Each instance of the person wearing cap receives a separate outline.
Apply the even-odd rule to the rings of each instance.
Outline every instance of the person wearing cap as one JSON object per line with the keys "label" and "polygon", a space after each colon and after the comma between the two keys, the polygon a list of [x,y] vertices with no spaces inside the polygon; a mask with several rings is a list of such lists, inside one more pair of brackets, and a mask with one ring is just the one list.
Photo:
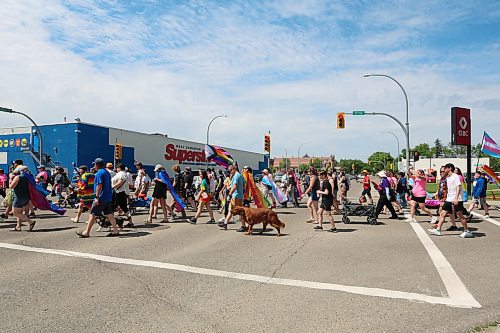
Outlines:
{"label": "person wearing cap", "polygon": [[48,185],[48,178],[49,180],[48,174],[44,165],[40,165],[39,167],[38,165],[38,173],[35,178],[35,182],[44,189],[46,190]]}
{"label": "person wearing cap", "polygon": [[390,219],[399,219],[390,201],[390,183],[388,179],[387,180],[387,175],[385,171],[381,171],[377,174],[380,178],[380,184],[372,183],[376,186],[380,196],[379,200],[378,200],[375,212],[375,218],[377,219],[382,210],[384,206],[392,213]]}
{"label": "person wearing cap", "polygon": [[435,223],[437,221],[437,217],[433,215],[431,211],[425,206],[425,200],[427,195],[426,186],[426,179],[425,174],[423,170],[417,170],[416,176],[413,176],[411,172],[410,175],[414,182],[411,192],[412,192],[412,199],[410,203],[410,217],[405,221],[417,223],[417,220],[413,217],[415,216],[416,206],[418,205],[420,209],[428,215],[431,219],[431,223]]}
{"label": "person wearing cap", "polygon": [[368,197],[369,203],[372,204],[373,204],[373,200],[371,194],[371,181],[367,170],[363,170],[362,173],[364,177],[362,182],[363,190],[360,197],[360,201],[362,200],[361,197]]}
{"label": "person wearing cap", "polygon": [[[231,176],[231,180],[230,189],[227,196],[231,198],[230,207],[243,206],[244,191],[245,185],[245,181],[238,169],[236,165],[231,165],[227,168]],[[219,225],[223,230],[227,230],[227,223],[232,220],[233,216],[230,208],[228,208],[228,213],[224,221],[220,222]],[[242,225],[236,232],[244,232],[248,231],[248,227],[247,227],[244,219],[240,218],[240,221]]]}
{"label": "person wearing cap", "polygon": [[64,200],[64,198],[62,194],[65,190],[65,189],[68,185],[69,187],[70,181],[63,167],[61,166],[57,166],[53,177],[54,189],[55,194],[58,196],[59,200]]}
{"label": "person wearing cap", "polygon": [[[174,215],[171,207],[166,204],[167,192],[167,187],[166,183],[164,183],[159,174],[164,173],[166,174],[166,170],[161,164],[157,164],[154,169],[154,172],[158,174],[158,176],[154,178],[154,189],[152,195],[153,199],[150,205],[150,209],[148,218],[143,221],[147,224],[152,223],[153,216],[155,215],[155,208],[156,210],[159,202],[162,209],[164,215],[164,219],[160,222],[170,222],[168,218],[168,214]],[[167,178],[169,174],[163,176]]]}
{"label": "person wearing cap", "polygon": [[37,222],[32,220],[27,216],[25,215],[24,211],[29,208],[30,201],[31,199],[29,189],[29,181],[25,174],[28,170],[27,166],[19,165],[14,169],[14,176],[10,182],[9,187],[13,191],[14,195],[12,206],[13,206],[13,213],[16,218],[17,223],[15,228],[11,229],[11,231],[21,231],[22,222],[29,222],[29,231],[32,231],[36,223]]}
{"label": "person wearing cap", "polygon": [[113,213],[119,207],[126,214],[128,221],[127,227],[133,227],[132,216],[129,211],[128,203],[129,193],[129,186],[128,179],[127,175],[125,171],[125,165],[122,163],[118,163],[116,167],[117,167],[117,171],[116,175],[112,179],[112,187],[116,196],[113,202]]}
{"label": "person wearing cap", "polygon": [[113,178],[116,174],[116,173],[113,168],[113,163],[108,162],[106,165],[106,169],[110,174],[111,178]]}
{"label": "person wearing cap", "polygon": [[447,188],[448,192],[439,217],[438,227],[427,230],[432,234],[437,236],[441,236],[441,229],[447,215],[450,214],[450,219],[455,213],[460,220],[464,230],[459,236],[461,238],[473,238],[474,236],[470,230],[469,230],[467,222],[463,214],[463,197],[464,189],[459,175],[455,173],[455,165],[449,163],[444,166],[445,173],[447,178],[446,179]]}
{"label": "person wearing cap", "polygon": [[79,175],[80,173],[80,178],[76,185],[77,187],[77,195],[80,200],[80,202],[75,218],[70,219],[75,223],[79,223],[80,218],[82,214],[85,210],[90,210],[95,199],[94,188],[95,177],[94,174],[88,171],[88,167],[85,165],[81,165],[78,169]]}
{"label": "person wearing cap", "polygon": [[112,207],[112,191],[111,178],[109,172],[106,171],[104,167],[104,160],[101,158],[96,158],[94,162],[94,167],[97,171],[95,175],[94,184],[94,190],[95,198],[90,213],[90,214],[85,231],[76,231],[77,235],[82,238],[87,238],[89,237],[97,216],[105,215],[111,223],[113,231],[106,236],[111,237],[118,236],[119,232],[113,212]]}

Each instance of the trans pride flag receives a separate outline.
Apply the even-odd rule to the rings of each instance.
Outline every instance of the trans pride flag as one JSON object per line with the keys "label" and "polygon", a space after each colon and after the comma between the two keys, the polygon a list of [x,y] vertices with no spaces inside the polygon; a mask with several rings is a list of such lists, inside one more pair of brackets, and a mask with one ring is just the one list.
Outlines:
{"label": "trans pride flag", "polygon": [[221,147],[210,145],[205,145],[205,154],[206,158],[209,162],[213,162],[220,166],[227,168],[231,165],[235,163],[231,155]]}
{"label": "trans pride flag", "polygon": [[493,157],[500,158],[500,145],[499,145],[485,132],[484,131],[483,141],[481,149],[482,152],[487,154]]}

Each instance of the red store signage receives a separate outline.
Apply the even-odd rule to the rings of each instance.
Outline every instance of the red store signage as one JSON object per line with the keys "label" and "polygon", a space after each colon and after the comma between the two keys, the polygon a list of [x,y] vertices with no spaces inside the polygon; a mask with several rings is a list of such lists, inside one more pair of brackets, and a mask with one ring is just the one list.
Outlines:
{"label": "red store signage", "polygon": [[470,109],[463,108],[459,107],[453,107],[451,110],[451,126],[452,124],[451,133],[451,143],[454,145],[466,145],[466,146],[471,144],[471,128]]}

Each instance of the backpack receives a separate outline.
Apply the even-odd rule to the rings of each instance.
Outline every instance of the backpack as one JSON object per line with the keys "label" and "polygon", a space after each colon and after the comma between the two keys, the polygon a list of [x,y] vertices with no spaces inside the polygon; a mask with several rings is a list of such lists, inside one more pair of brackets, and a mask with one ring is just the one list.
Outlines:
{"label": "backpack", "polygon": [[176,185],[174,189],[177,191],[180,191],[184,189],[184,178],[183,174],[179,172],[180,173],[176,173],[174,177],[175,183]]}

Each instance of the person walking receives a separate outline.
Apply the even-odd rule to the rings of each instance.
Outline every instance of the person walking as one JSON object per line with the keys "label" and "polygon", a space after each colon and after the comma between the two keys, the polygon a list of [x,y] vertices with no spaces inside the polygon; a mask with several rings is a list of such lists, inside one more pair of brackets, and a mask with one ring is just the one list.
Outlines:
{"label": "person walking", "polygon": [[80,175],[80,179],[77,183],[77,195],[80,200],[80,202],[75,218],[70,219],[75,223],[79,223],[82,214],[87,208],[87,210],[91,209],[95,198],[94,187],[95,177],[93,173],[88,171],[88,167],[85,165],[81,165],[78,169]]}
{"label": "person walking", "polygon": [[193,184],[193,174],[191,168],[192,167],[186,167],[184,173],[184,189],[186,197],[187,200],[191,207],[191,211],[196,211],[195,195],[195,190]]}
{"label": "person walking", "polygon": [[473,238],[474,236],[470,230],[469,230],[467,222],[463,214],[463,195],[464,189],[462,183],[458,174],[454,173],[455,168],[453,164],[449,163],[444,166],[447,175],[447,179],[446,177],[448,191],[446,199],[442,209],[437,227],[428,230],[431,235],[441,236],[441,229],[447,214],[449,213],[450,217],[455,214],[456,214],[465,230],[458,236],[462,238]]}
{"label": "person walking", "polygon": [[367,170],[363,170],[362,172],[363,176],[364,177],[362,182],[363,190],[361,194],[360,201],[362,200],[361,197],[368,197],[368,200],[370,204],[373,204],[373,199],[371,195],[371,181]]}
{"label": "person walking", "polygon": [[14,175],[15,175],[9,185],[10,189],[14,192],[13,204],[13,213],[16,218],[17,223],[15,228],[11,229],[11,231],[21,231],[22,222],[29,222],[29,231],[32,231],[36,223],[36,221],[31,220],[24,212],[29,205],[31,199],[29,189],[29,181],[24,173],[28,171],[28,167],[22,165],[17,167],[14,171]]}
{"label": "person walking", "polygon": [[112,176],[112,187],[115,193],[115,200],[112,207],[113,213],[119,207],[124,214],[126,215],[128,222],[125,226],[128,227],[132,227],[134,226],[131,213],[129,212],[129,208],[128,201],[130,192],[129,191],[129,184],[127,175],[125,171],[125,165],[122,163],[118,163],[116,167],[117,172],[113,178]]}
{"label": "person walking", "polygon": [[[167,191],[167,185],[163,182],[162,177],[167,177],[165,168],[161,164],[157,164],[154,169],[154,172],[157,173],[157,177],[155,177],[153,181],[155,182],[153,193],[152,195],[153,199],[150,205],[149,217],[143,221],[147,224],[153,223],[151,222],[156,213],[155,211],[159,203],[162,209],[164,215],[164,219],[160,222],[170,222],[168,218],[169,212],[173,217],[173,211],[170,206],[166,205]],[[165,175],[160,175],[160,173],[165,173]]]}
{"label": "person walking", "polygon": [[307,204],[310,214],[310,218],[305,222],[310,223],[317,221],[317,217],[319,197],[316,191],[320,190],[320,182],[316,168],[309,168],[309,185],[305,192],[304,192],[300,198],[300,201],[307,194],[309,197]]}
{"label": "person walking", "polygon": [[261,181],[262,185],[263,193],[269,202],[273,201],[272,202],[272,208],[276,208],[277,205],[276,202],[277,201],[273,192],[273,187],[269,184],[273,183],[272,179],[272,175],[268,169],[266,168],[267,169],[263,169],[263,180],[267,179],[266,183],[265,183]]}
{"label": "person walking", "polygon": [[299,207],[298,196],[299,198],[299,185],[297,184],[297,180],[294,172],[291,168],[288,172],[288,184],[290,196],[292,202],[294,207]]}
{"label": "person walking", "polygon": [[338,196],[339,188],[338,183],[338,179],[336,173],[331,171],[327,172],[328,177],[328,181],[329,181],[332,187],[333,191],[333,207],[334,209],[332,213],[335,214],[341,214],[339,206]]}
{"label": "person walking", "polygon": [[397,200],[403,209],[407,209],[407,204],[406,195],[408,190],[407,187],[407,180],[405,176],[404,172],[399,172],[399,178],[397,182],[396,191],[396,196]]}
{"label": "person walking", "polygon": [[431,223],[435,223],[437,221],[437,217],[433,216],[432,212],[425,206],[425,200],[427,195],[426,188],[426,181],[425,174],[423,170],[417,170],[417,175],[412,177],[414,184],[412,188],[412,200],[410,204],[411,206],[410,213],[410,217],[405,221],[417,223],[417,220],[413,217],[415,216],[416,206],[418,205],[421,210],[431,217]]}
{"label": "person walking", "polygon": [[390,198],[391,197],[390,190],[390,184],[385,171],[381,171],[377,174],[380,178],[380,184],[373,183],[378,186],[377,187],[380,197],[377,203],[375,214],[375,218],[377,219],[382,210],[384,206],[389,210],[391,214],[390,219],[399,219],[391,203]]}
{"label": "person walking", "polygon": [[[231,207],[243,206],[245,182],[244,178],[238,170],[236,166],[231,165],[227,168],[231,178],[230,189],[227,195],[231,199],[227,214],[224,221],[219,223],[219,227],[223,230],[227,230],[227,224],[232,220],[233,216],[231,211]],[[240,218],[241,223],[241,227],[236,232],[246,232],[248,229],[244,219]]]}
{"label": "person walking", "polygon": [[210,218],[207,224],[211,224],[215,223],[215,219],[210,205],[211,201],[211,195],[209,181],[209,177],[206,171],[200,169],[199,174],[201,179],[200,190],[196,198],[197,201],[199,202],[197,212],[193,218],[189,219],[190,224],[196,224],[198,219],[202,212],[204,207],[206,208],[209,214]]}
{"label": "person walking", "polygon": [[36,184],[40,186],[44,189],[46,190],[48,185],[49,178],[48,174],[44,165],[40,165],[38,168],[38,173],[36,176],[35,180]]}
{"label": "person walking", "polygon": [[473,188],[472,195],[473,199],[470,204],[468,210],[468,214],[472,217],[471,212],[476,208],[484,207],[485,214],[484,218],[489,218],[489,213],[488,206],[486,202],[486,195],[487,183],[485,179],[479,170],[476,170],[474,175]]}
{"label": "person walking", "polygon": [[321,189],[315,192],[322,197],[321,205],[317,213],[318,219],[318,225],[314,227],[314,230],[323,230],[323,214],[325,211],[331,223],[331,227],[328,231],[335,233],[338,231],[335,226],[334,219],[331,212],[333,204],[333,190],[331,184],[328,180],[327,172],[323,170],[320,174],[321,184]]}
{"label": "person walking", "polygon": [[97,171],[95,175],[94,184],[94,193],[95,197],[87,223],[86,229],[83,231],[78,230],[76,233],[80,238],[86,238],[90,237],[90,234],[97,217],[104,215],[110,222],[112,226],[112,232],[107,235],[107,237],[112,237],[119,236],[119,232],[113,212],[112,207],[112,196],[113,198],[111,177],[104,167],[104,161],[101,157],[94,160],[94,167]]}

